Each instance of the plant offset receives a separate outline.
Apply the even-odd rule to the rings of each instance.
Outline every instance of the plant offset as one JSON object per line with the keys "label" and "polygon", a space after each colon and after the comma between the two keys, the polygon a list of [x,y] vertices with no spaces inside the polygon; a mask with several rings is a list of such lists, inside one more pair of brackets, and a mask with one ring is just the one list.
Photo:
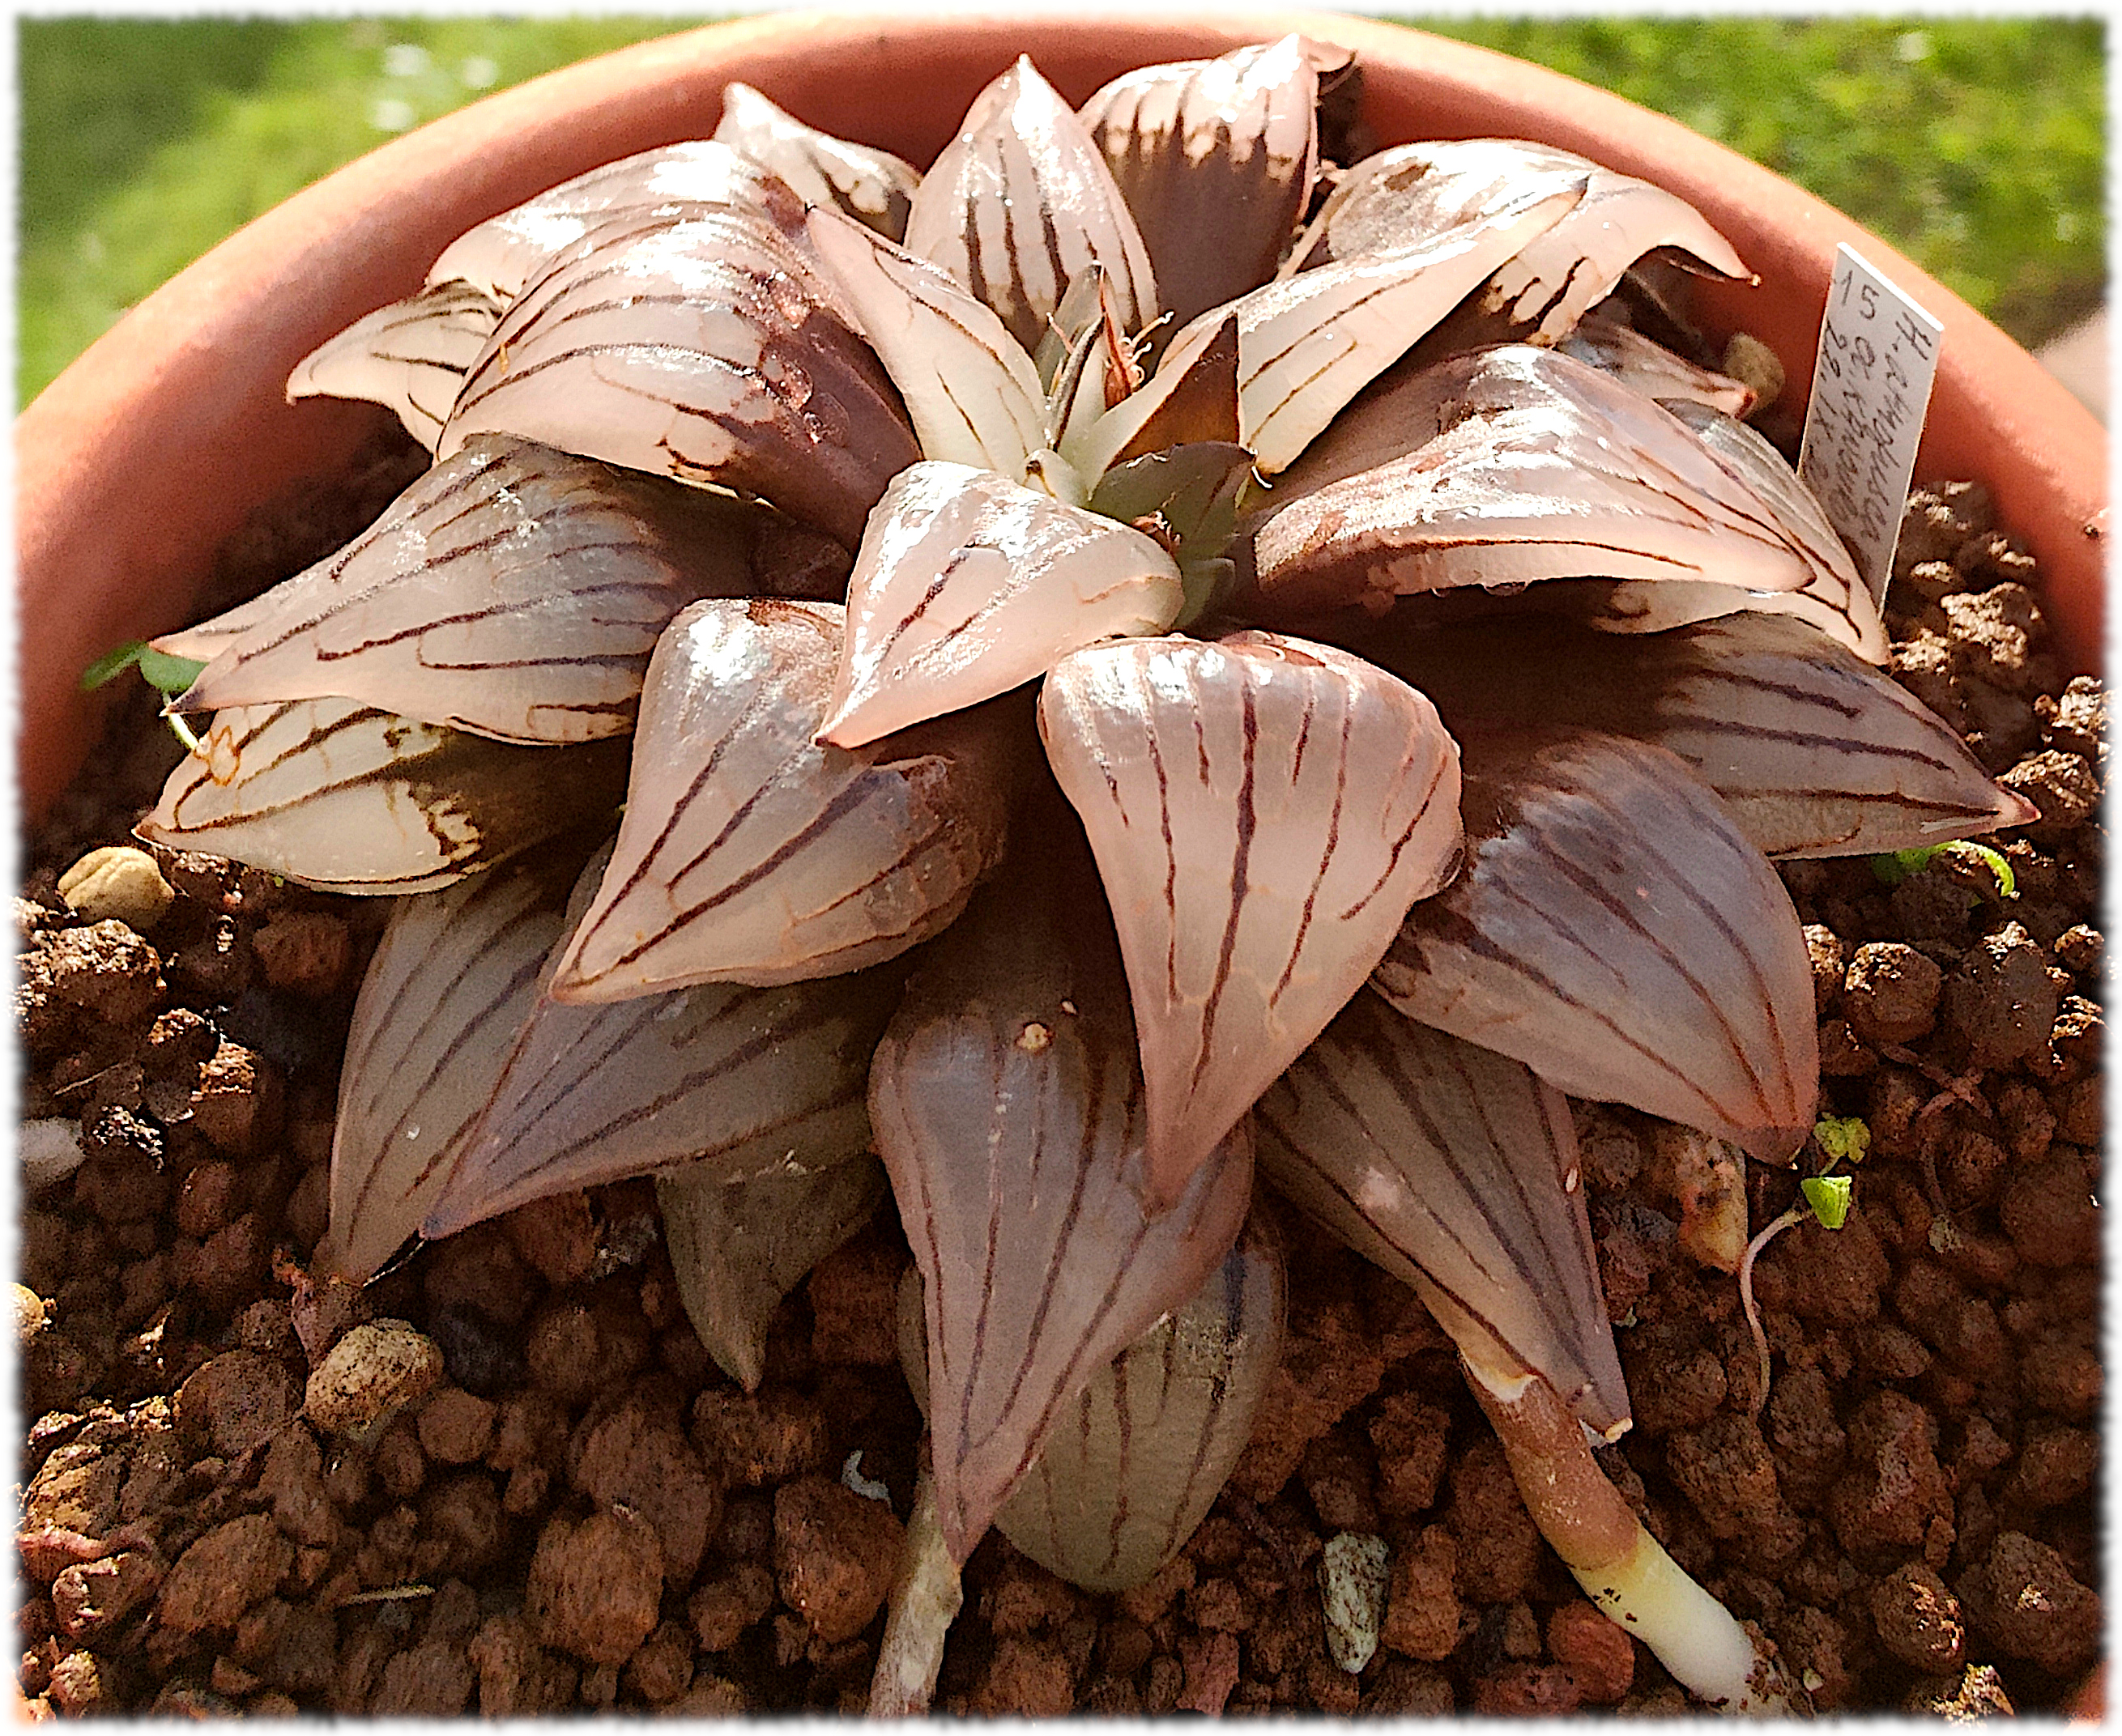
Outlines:
{"label": "plant offset", "polygon": [[924,1704],[961,1565],[990,1525],[1077,1584],[1111,1589],[1145,1579],[1185,1543],[1239,1454],[1278,1345],[1283,1272],[1257,1178],[1418,1290],[1455,1343],[1539,1524],[1587,1591],[1710,1703],[1759,1710],[1786,1693],[1744,1631],[1657,1548],[1592,1457],[1630,1416],[1599,1284],[1566,1092],[1665,1117],[1699,1174],[1792,1159],[1816,1122],[1820,1069],[1807,945],[1769,858],[1909,852],[2036,815],[1885,676],[1881,617],[1831,527],[1747,414],[1764,382],[1715,371],[1676,295],[1673,267],[1744,279],[1747,267],[1692,209],[1655,188],[1548,148],[1497,139],[1407,145],[1348,163],[1349,57],[1296,38],[1120,77],[1073,111],[1025,61],[993,83],[927,175],[730,87],[716,137],[610,164],[477,227],[443,251],[419,296],[371,315],[301,365],[289,390],[388,403],[437,461],[371,529],[327,562],[156,649],[203,665],[173,708],[199,735],[141,833],[340,892],[405,894],[369,968],[347,1050],[321,1271],[366,1279],[413,1235],[441,1236],[544,1196],[654,1171],[685,1305],[717,1361],[752,1386],[779,1296],[871,1215],[887,1174],[921,1280],[904,1300],[909,1371],[929,1418],[932,1463],[874,1692],[880,1708]]}

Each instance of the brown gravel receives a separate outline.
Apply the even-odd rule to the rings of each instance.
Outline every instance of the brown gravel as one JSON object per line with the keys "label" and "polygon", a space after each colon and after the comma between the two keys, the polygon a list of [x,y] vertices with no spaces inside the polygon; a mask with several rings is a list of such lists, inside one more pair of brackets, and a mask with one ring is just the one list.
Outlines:
{"label": "brown gravel", "polygon": [[[60,897],[59,875],[92,847],[120,844],[176,755],[136,695],[98,764],[30,841],[17,917],[25,1113],[77,1129],[86,1161],[25,1203],[21,1276],[37,1300],[26,1350],[20,1687],[35,1710],[526,1715],[605,1706],[701,1715],[859,1707],[914,1479],[920,1423],[894,1363],[891,1298],[909,1256],[888,1215],[821,1265],[774,1320],[761,1391],[746,1396],[717,1373],[681,1315],[644,1188],[611,1188],[541,1203],[414,1254],[363,1291],[309,1288],[301,1267],[322,1230],[336,1074],[353,995],[384,917],[379,901],[331,900],[204,857],[147,852],[174,898],[140,930]],[[1785,864],[1811,957],[1831,1111],[1866,1118],[1874,1136],[1847,1226],[1783,1234],[1755,1274],[1775,1368],[1763,1407],[1733,1284],[1685,1259],[1638,1117],[1578,1106],[1594,1231],[1638,1424],[1601,1461],[1676,1558],[1775,1642],[1820,1710],[2038,1710],[2060,1705],[2099,1645],[2100,1237],[2102,688],[2058,666],[2017,552],[1978,488],[1919,496],[1893,595],[1896,669],[2043,817],[1999,839],[2020,895],[2003,902],[1986,871],[1948,859],[1889,889],[1860,861]],[[1185,1552],[1149,1585],[1115,1598],[1075,1592],[991,1534],[970,1561],[937,1702],[961,1714],[1360,1711],[1666,1714],[1685,1702],[1652,1656],[1596,1612],[1537,1538],[1441,1335],[1399,1286],[1293,1221],[1285,1234],[1297,1270],[1287,1355],[1237,1475]],[[1380,1650],[1358,1677],[1327,1659],[1316,1590],[1319,1551],[1339,1528],[1382,1536],[1393,1560]],[[253,539],[224,575],[229,599],[337,545],[422,462],[401,441],[372,451],[349,497]],[[364,1385],[340,1366],[394,1320],[419,1341]],[[1794,1197],[1789,1174],[1755,1170],[1748,1203],[1760,1225]],[[836,1480],[853,1452],[889,1508]]]}

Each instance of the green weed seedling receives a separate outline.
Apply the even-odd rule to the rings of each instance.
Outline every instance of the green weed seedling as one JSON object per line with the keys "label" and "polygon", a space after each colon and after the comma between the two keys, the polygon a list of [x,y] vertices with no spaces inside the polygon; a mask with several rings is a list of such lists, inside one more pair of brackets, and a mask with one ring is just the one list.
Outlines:
{"label": "green weed seedling", "polygon": [[1875,878],[1890,887],[1929,868],[1939,857],[1950,854],[1987,868],[2003,900],[2017,898],[2014,873],[2008,861],[1993,848],[1967,840],[1955,841],[1874,856],[1868,860]]}
{"label": "green weed seedling", "polygon": [[[135,641],[123,645],[96,660],[81,677],[81,688],[86,692],[103,687],[130,668],[137,668],[143,678],[161,695],[166,704],[190,687],[205,666],[204,662],[178,657],[154,650],[144,641]],[[199,751],[197,736],[180,717],[166,713],[164,718],[189,753]]]}
{"label": "green weed seedling", "polygon": [[1868,1125],[1860,1118],[1821,1117],[1813,1130],[1814,1139],[1827,1159],[1820,1173],[1800,1180],[1801,1199],[1765,1225],[1747,1246],[1737,1273],[1742,1308],[1756,1351],[1760,1372],[1753,1408],[1756,1416],[1765,1402],[1770,1374],[1770,1353],[1751,1287],[1755,1262],[1766,1246],[1783,1230],[1812,1217],[1828,1230],[1839,1230],[1845,1225],[1853,1202],[1853,1177],[1831,1173],[1837,1163],[1861,1164],[1868,1151],[1871,1136]]}

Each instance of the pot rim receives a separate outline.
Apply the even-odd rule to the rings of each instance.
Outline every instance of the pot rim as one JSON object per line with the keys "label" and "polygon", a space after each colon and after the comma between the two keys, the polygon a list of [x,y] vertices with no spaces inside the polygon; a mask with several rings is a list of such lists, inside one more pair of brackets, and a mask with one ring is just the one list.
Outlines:
{"label": "pot rim", "polygon": [[1775,292],[1704,282],[1695,304],[1704,328],[1722,334],[1743,324],[1783,358],[1787,404],[1802,409],[1836,246],[1848,240],[1947,324],[1918,477],[1979,476],[2041,563],[2044,602],[2073,667],[2098,664],[2106,515],[2107,440],[2099,423],[2014,342],[1894,249],[1774,173],[1626,99],[1528,63],[1382,21],[1324,12],[1245,12],[1079,16],[782,12],[716,24],[617,50],[498,92],[380,147],[262,215],[154,292],[74,362],[16,420],[17,586],[21,635],[19,790],[31,815],[58,791],[86,753],[100,707],[77,691],[77,672],[113,644],[180,624],[219,548],[259,506],[344,460],[386,413],[370,405],[281,398],[287,372],[315,344],[372,308],[416,290],[428,264],[457,233],[569,175],[629,152],[712,132],[723,84],[743,78],[807,119],[929,160],[979,86],[1026,51],[1073,100],[1127,67],[1207,54],[1297,30],[1355,49],[1368,69],[1364,111],[1382,141],[1498,134],[1540,139],[1655,180],[1699,207]]}

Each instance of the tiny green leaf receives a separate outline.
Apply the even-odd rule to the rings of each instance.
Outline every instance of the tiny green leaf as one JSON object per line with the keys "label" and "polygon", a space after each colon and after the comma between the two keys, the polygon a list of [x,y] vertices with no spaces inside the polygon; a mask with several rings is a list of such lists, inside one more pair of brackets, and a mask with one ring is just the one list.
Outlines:
{"label": "tiny green leaf", "polygon": [[1826,1230],[1839,1230],[1845,1222],[1851,1202],[1853,1178],[1846,1175],[1804,1178],[1799,1185],[1813,1215]]}
{"label": "tiny green leaf", "polygon": [[205,665],[203,662],[177,657],[152,649],[144,641],[133,641],[97,659],[82,676],[82,690],[93,690],[109,683],[129,668],[137,666],[144,679],[166,697],[179,693],[190,687]]}
{"label": "tiny green leaf", "polygon": [[1832,1160],[1861,1164],[1867,1152],[1871,1136],[1867,1123],[1859,1117],[1839,1118],[1823,1117],[1815,1123],[1814,1136],[1823,1151]]}
{"label": "tiny green leaf", "polygon": [[2009,861],[1993,847],[1965,840],[1953,841],[1875,856],[1868,859],[1874,877],[1890,887],[1928,868],[1941,856],[1948,853],[1982,863],[1991,873],[2003,899],[2017,898],[2015,877]]}

